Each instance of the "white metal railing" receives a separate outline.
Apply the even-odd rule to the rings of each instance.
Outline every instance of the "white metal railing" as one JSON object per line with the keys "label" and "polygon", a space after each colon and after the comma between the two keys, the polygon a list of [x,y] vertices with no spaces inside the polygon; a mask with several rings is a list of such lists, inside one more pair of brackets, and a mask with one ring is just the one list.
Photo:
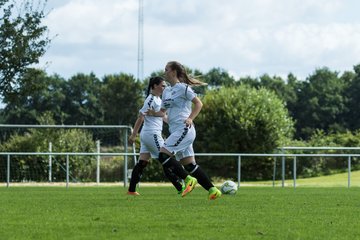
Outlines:
{"label": "white metal railing", "polygon": [[[327,146],[307,147],[302,147],[288,146],[284,146],[280,148],[278,148],[278,151],[284,154],[289,152],[288,151],[296,150],[311,151],[327,150],[325,151],[334,150],[344,150],[349,151],[349,150],[353,151],[356,150],[360,150],[360,147],[331,147]],[[284,187],[285,177],[285,158],[283,155],[282,160],[282,165],[281,163],[282,169],[282,175],[281,173],[282,179],[282,187]],[[273,186],[275,181],[276,163],[276,159],[275,157],[274,169],[273,182]],[[348,177],[348,186],[350,186],[350,171],[348,171],[349,176]],[[352,159],[348,160],[348,165],[351,164],[351,160]],[[296,161],[296,160],[297,159],[293,160]],[[295,165],[294,165],[295,167],[297,166]],[[348,168],[350,168],[349,165]]]}
{"label": "white metal railing", "polygon": [[131,126],[123,125],[44,125],[18,124],[0,124],[0,127],[7,128],[49,128],[94,128],[127,128],[131,129]]}
{"label": "white metal railing", "polygon": [[[293,185],[295,189],[296,187],[297,171],[296,173],[297,158],[302,157],[342,157],[348,159],[348,187],[352,186],[351,185],[351,157],[360,157],[360,154],[287,154],[283,153],[275,154],[237,153],[197,153],[196,156],[212,156],[233,157],[237,157],[238,168],[237,177],[238,187],[240,187],[241,181],[241,161],[242,157],[283,157],[283,159],[287,157],[293,157]],[[7,156],[7,163],[6,184],[8,188],[10,184],[10,172],[11,156],[48,156],[52,155],[57,156],[66,156],[66,187],[69,188],[69,157],[72,156],[125,156],[124,161],[124,187],[128,186],[127,185],[127,156],[137,156],[139,153],[70,153],[62,152],[64,153],[44,152],[0,152],[0,156]],[[282,181],[282,187],[284,187],[284,175]]]}
{"label": "white metal railing", "polygon": [[[131,126],[125,125],[42,125],[20,124],[0,124],[0,128],[33,128],[38,129],[36,128],[61,129],[126,129],[124,136],[124,148],[125,154],[118,156],[124,156],[125,160],[124,164],[125,164],[124,168],[126,169],[128,168],[127,163],[128,163],[127,159],[128,155],[127,156],[128,144],[128,130],[131,134],[133,130]],[[52,144],[53,143],[49,142],[49,153],[42,154],[49,156],[49,180],[51,183],[52,175],[52,156],[59,155],[58,153],[52,153]],[[100,153],[100,148],[98,140],[96,143],[97,147],[97,154],[96,152],[97,160],[97,172],[96,170],[97,178],[97,184],[100,180],[100,156],[104,155]],[[136,151],[135,147],[135,143],[132,145],[133,153]],[[82,155],[87,155],[91,156],[93,154],[83,153],[79,154]],[[124,185],[127,186],[127,177],[124,181]],[[40,155],[37,153],[32,153],[26,155]],[[69,153],[65,156],[73,155]],[[134,154],[134,159],[136,162],[136,157]],[[11,155],[20,155],[15,153]],[[19,153],[25,155],[27,154]],[[0,153],[1,155],[5,154]],[[111,155],[114,156],[116,155]]]}
{"label": "white metal railing", "polygon": [[302,147],[286,146],[287,147],[282,147],[278,149],[282,151],[291,150],[308,150],[306,151],[313,150],[360,150],[360,147],[328,147],[324,146],[320,147]]}

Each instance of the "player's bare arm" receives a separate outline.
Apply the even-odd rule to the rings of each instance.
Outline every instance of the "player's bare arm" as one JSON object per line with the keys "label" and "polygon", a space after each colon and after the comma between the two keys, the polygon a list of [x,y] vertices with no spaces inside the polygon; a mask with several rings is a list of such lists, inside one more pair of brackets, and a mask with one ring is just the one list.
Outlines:
{"label": "player's bare arm", "polygon": [[193,121],[197,116],[200,112],[202,108],[203,105],[201,101],[198,97],[194,97],[192,101],[193,105],[192,111],[188,118],[185,120],[185,124],[188,126],[191,126],[193,123]]}
{"label": "player's bare arm", "polygon": [[139,115],[134,125],[134,127],[132,133],[129,138],[128,141],[128,142],[130,145],[134,143],[137,135],[142,124],[144,120],[144,115],[140,113],[139,114]]}
{"label": "player's bare arm", "polygon": [[165,117],[166,111],[165,109],[161,109],[161,110],[157,112],[153,109],[149,109],[144,113],[149,116],[161,117]]}

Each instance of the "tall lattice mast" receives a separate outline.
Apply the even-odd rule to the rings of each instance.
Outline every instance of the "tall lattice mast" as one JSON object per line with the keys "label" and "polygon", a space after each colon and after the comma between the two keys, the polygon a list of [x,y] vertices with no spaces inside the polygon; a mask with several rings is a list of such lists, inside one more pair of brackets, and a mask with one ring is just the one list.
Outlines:
{"label": "tall lattice mast", "polygon": [[144,22],[143,13],[143,0],[139,0],[138,27],[138,63],[137,76],[138,80],[142,81],[143,79],[143,67],[144,61],[143,63],[144,58],[143,39],[143,20]]}

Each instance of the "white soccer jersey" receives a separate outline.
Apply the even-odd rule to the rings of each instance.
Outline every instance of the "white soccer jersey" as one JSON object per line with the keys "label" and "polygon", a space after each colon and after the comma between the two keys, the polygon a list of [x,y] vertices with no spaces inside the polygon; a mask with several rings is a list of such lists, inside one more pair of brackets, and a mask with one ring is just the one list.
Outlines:
{"label": "white soccer jersey", "polygon": [[192,109],[192,99],[198,95],[193,91],[191,87],[184,83],[177,83],[173,86],[167,87],[164,91],[162,97],[162,103],[161,108],[166,109],[168,118],[169,129],[171,133],[177,130],[182,129],[186,126],[185,125],[184,121],[188,118],[191,113]]}
{"label": "white soccer jersey", "polygon": [[142,131],[149,132],[147,131],[156,132],[161,132],[162,130],[163,125],[163,121],[162,117],[158,117],[145,115],[145,112],[149,110],[147,109],[152,109],[156,111],[156,112],[160,111],[161,106],[161,102],[162,102],[160,97],[149,94],[149,95],[144,102],[144,103],[143,107],[139,110],[140,114],[144,114],[144,123],[141,131],[144,132]]}

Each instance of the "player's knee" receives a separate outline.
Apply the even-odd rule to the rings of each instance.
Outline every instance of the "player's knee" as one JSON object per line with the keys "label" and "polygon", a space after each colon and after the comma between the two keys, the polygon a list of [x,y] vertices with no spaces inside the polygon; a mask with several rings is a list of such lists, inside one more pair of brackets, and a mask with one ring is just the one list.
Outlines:
{"label": "player's knee", "polygon": [[139,162],[137,164],[141,170],[145,168],[147,166],[148,162],[148,161],[143,160],[139,160]]}
{"label": "player's knee", "polygon": [[190,174],[194,173],[199,166],[197,164],[191,163],[184,166],[184,167]]}

